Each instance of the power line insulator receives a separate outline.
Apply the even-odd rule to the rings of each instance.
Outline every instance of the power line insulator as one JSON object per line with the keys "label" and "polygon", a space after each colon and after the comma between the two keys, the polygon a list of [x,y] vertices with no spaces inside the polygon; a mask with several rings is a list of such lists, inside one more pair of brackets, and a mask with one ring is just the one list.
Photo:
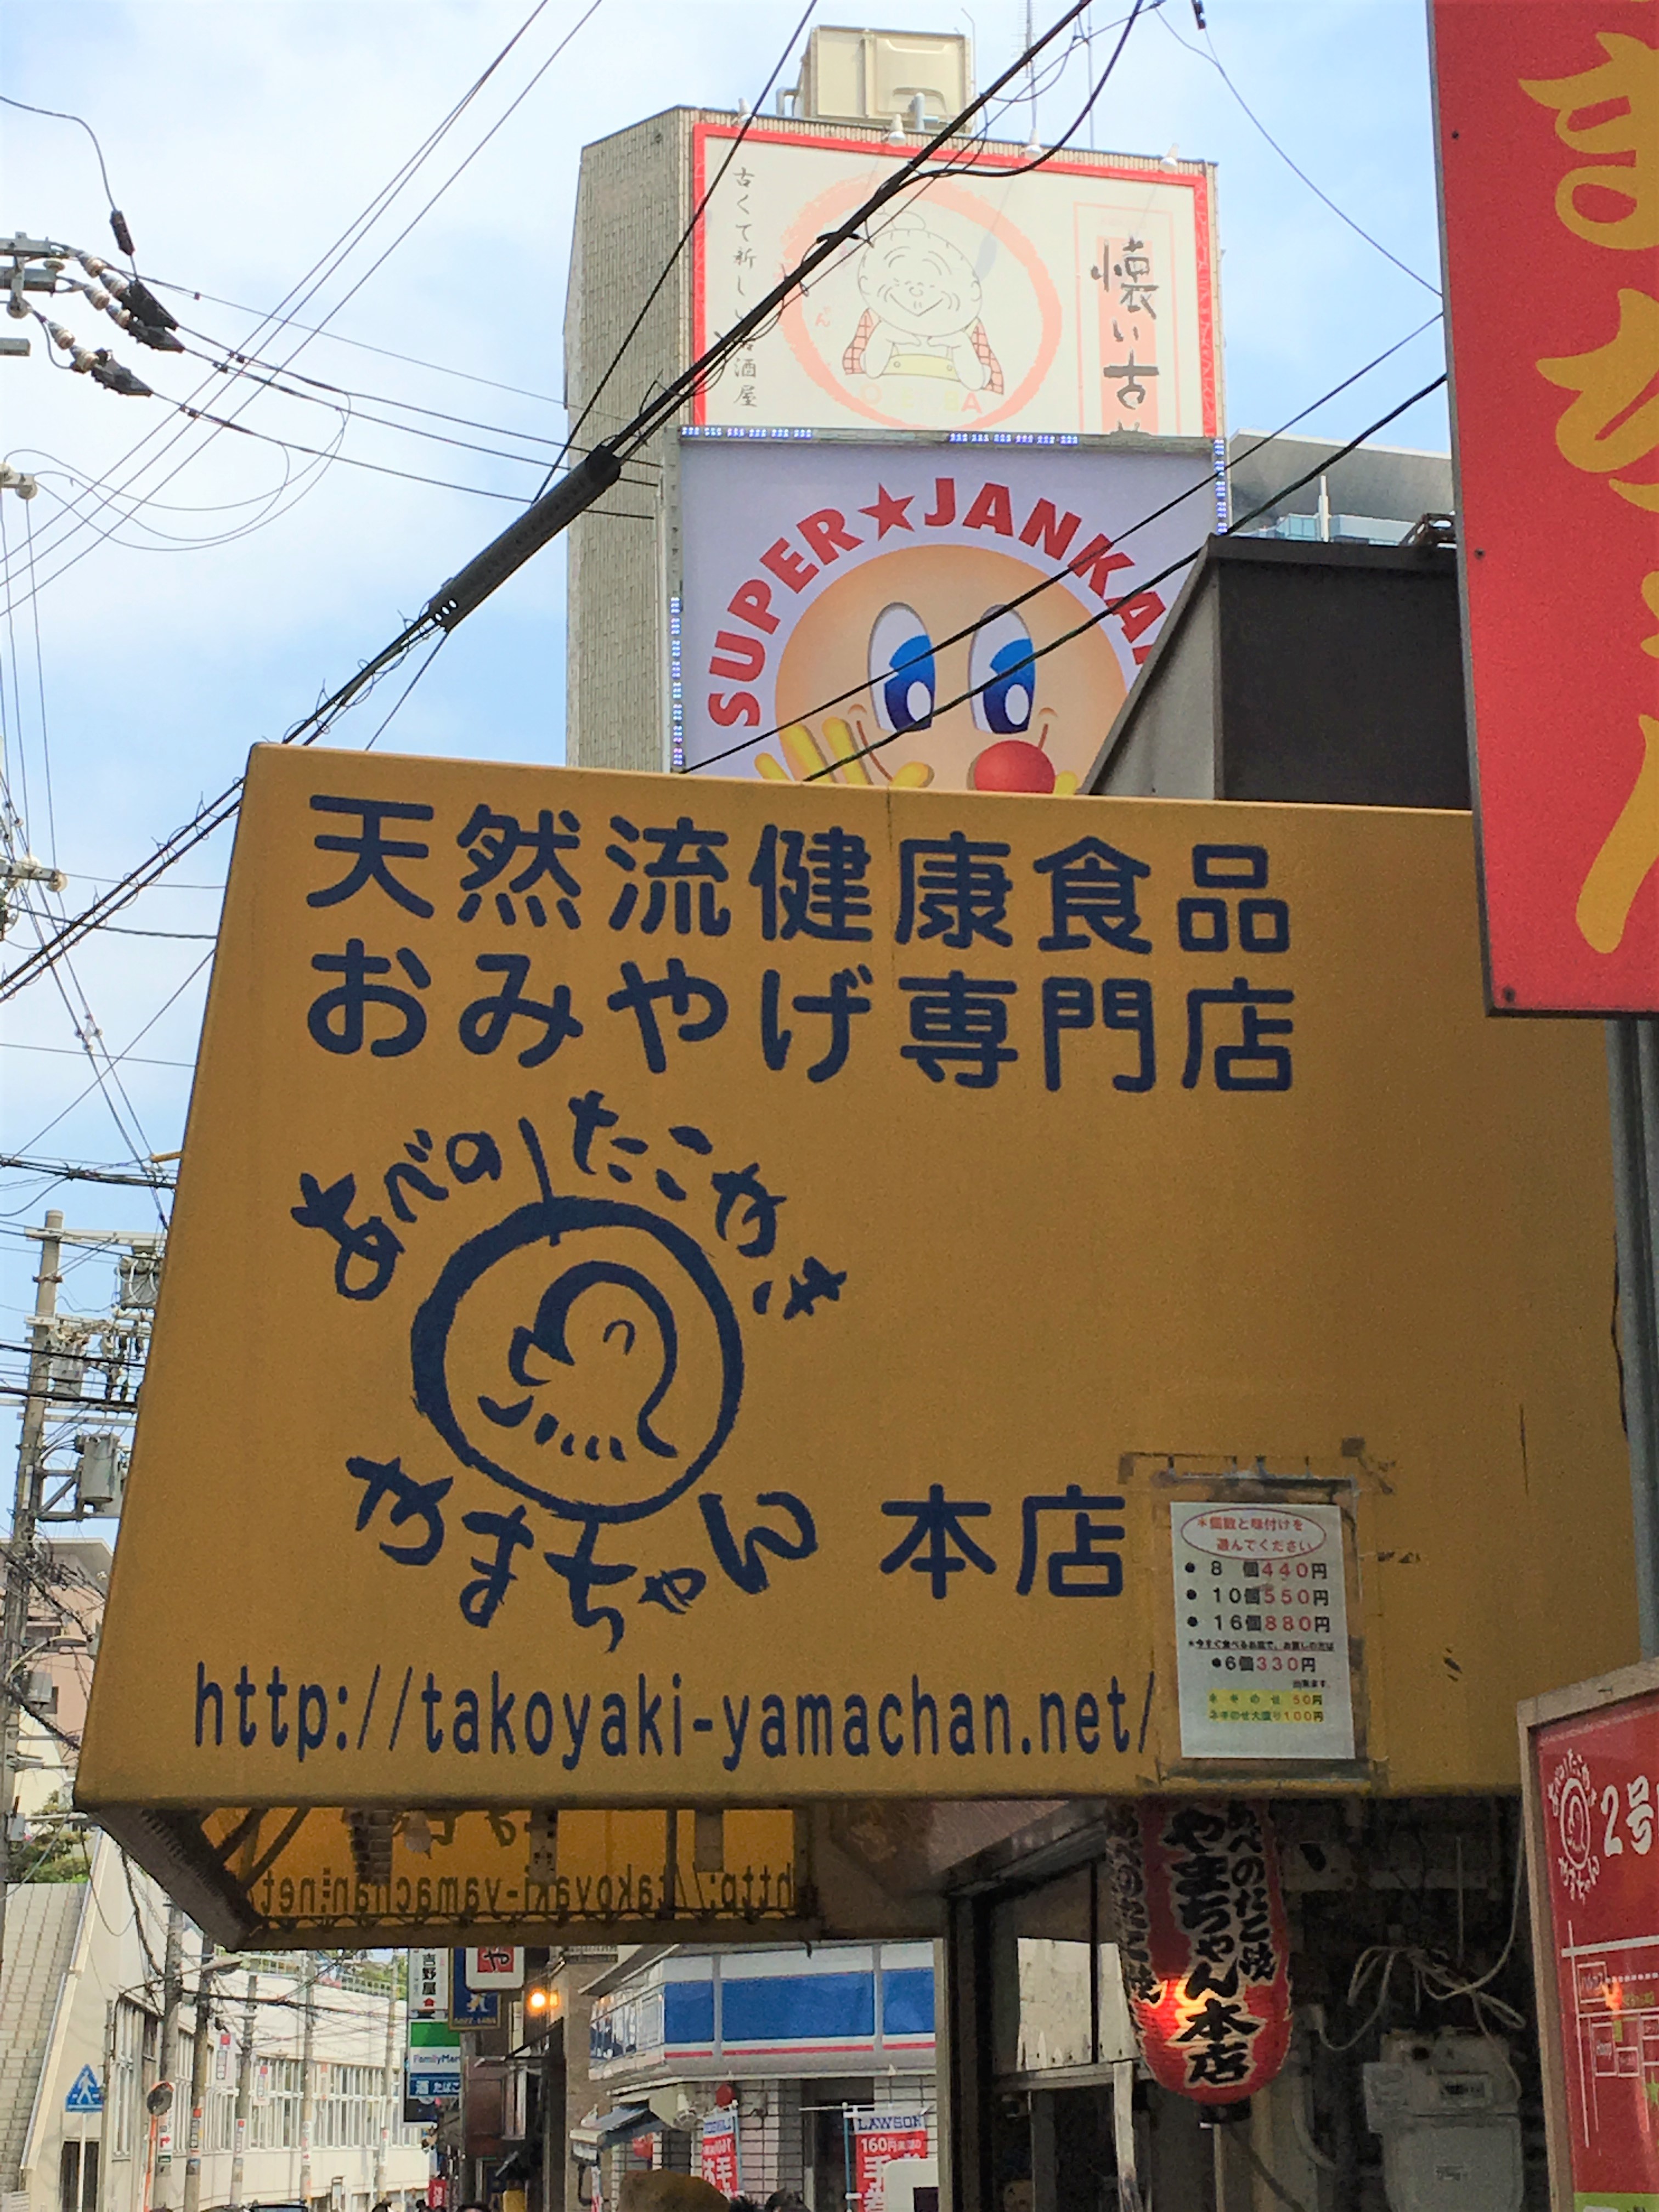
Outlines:
{"label": "power line insulator", "polygon": [[87,370],[94,382],[122,396],[154,396],[153,391],[124,364],[117,361],[105,349],[100,349],[91,357]]}

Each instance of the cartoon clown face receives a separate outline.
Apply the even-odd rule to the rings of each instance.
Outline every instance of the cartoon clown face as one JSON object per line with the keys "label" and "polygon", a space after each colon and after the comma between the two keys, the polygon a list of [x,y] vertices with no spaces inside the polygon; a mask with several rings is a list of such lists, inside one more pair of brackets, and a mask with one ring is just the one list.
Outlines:
{"label": "cartoon clown face", "polygon": [[[800,617],[779,662],[775,706],[783,763],[763,752],[756,763],[763,777],[804,780],[834,760],[843,762],[836,780],[903,787],[1071,793],[1095,757],[1127,692],[1113,646],[1097,626],[1043,654],[1042,650],[1085,618],[1076,596],[1059,584],[1018,606],[1012,605],[1046,572],[1006,554],[984,547],[937,544],[877,556],[837,579]],[[815,710],[863,677],[867,688],[823,714]],[[976,623],[970,635],[947,647],[943,641]],[[960,706],[944,705],[971,690],[975,696]]]}

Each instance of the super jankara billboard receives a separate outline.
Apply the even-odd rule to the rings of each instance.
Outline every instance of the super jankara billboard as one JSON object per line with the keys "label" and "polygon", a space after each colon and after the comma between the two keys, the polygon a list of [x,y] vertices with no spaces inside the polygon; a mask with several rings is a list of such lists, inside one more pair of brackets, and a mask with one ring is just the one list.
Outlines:
{"label": "super jankara billboard", "polygon": [[678,641],[678,747],[686,765],[804,781],[828,769],[837,781],[903,787],[1073,793],[1095,757],[1217,514],[1215,474],[1207,449],[1049,444],[1020,447],[835,441],[757,442],[690,436],[680,447],[684,580]]}
{"label": "super jankara billboard", "polygon": [[[1511,1782],[1516,1696],[1629,1655],[1628,1496],[1607,1309],[1607,1159],[1591,1140],[1603,1076],[1599,1039],[1578,1026],[1492,1024],[1480,1013],[1468,818],[1358,809],[1028,798],[577,771],[267,747],[252,757],[78,1788],[100,1819],[158,1804],[197,1826],[238,1881],[280,1876],[270,1919],[380,1885],[398,1913],[519,1921],[662,1900],[665,1808],[891,1796],[1134,1795],[1294,1771],[1416,1790]],[[731,1812],[720,1874],[694,1865],[689,1820],[666,1850],[688,1905],[763,1914],[799,1897],[787,1814]]]}
{"label": "super jankara billboard", "polygon": [[1653,1012],[1659,997],[1659,403],[1650,393],[1659,366],[1659,8],[1640,0],[1434,0],[1434,40],[1472,714],[1478,759],[1478,807],[1492,1004],[1512,1011]]}
{"label": "super jankara billboard", "polygon": [[[696,422],[726,425],[1104,433],[1122,429],[1213,438],[1218,431],[1218,329],[1212,172],[1203,164],[1057,154],[1036,168],[1016,148],[958,148],[882,213],[696,396]],[[845,221],[915,149],[842,134],[750,127],[735,150],[736,127],[707,123],[694,131],[694,199],[709,201],[694,239],[694,353],[731,328],[821,236]]]}

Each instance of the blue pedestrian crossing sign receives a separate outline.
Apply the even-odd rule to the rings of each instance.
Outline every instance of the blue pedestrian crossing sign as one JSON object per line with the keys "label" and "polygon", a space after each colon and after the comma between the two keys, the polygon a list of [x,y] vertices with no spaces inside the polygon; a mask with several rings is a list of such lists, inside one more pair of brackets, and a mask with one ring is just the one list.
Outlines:
{"label": "blue pedestrian crossing sign", "polygon": [[70,2112],[100,2113],[103,2108],[103,2096],[100,2083],[89,2064],[83,2064],[65,2098],[65,2110]]}

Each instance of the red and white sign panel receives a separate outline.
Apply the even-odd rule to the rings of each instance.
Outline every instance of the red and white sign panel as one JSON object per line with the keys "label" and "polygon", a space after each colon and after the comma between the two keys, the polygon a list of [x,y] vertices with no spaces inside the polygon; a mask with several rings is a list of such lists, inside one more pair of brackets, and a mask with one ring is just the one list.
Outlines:
{"label": "red and white sign panel", "polygon": [[[1121,430],[1214,437],[1219,419],[1212,172],[1200,162],[1058,153],[1034,170],[1016,148],[981,148],[902,193],[860,240],[836,258],[696,396],[696,422],[729,426],[1098,434]],[[754,123],[737,147],[735,126],[697,125],[694,140],[694,196],[707,207],[694,239],[694,351],[732,327],[822,235],[844,221],[916,149],[828,131],[775,131]]]}
{"label": "red and white sign panel", "polygon": [[509,1947],[467,1948],[465,1954],[466,1980],[471,1990],[517,1990],[523,1987],[525,1977],[525,1953],[522,1948]]}
{"label": "red and white sign panel", "polygon": [[1547,1905],[1548,1954],[1537,1960],[1540,2003],[1547,2003],[1553,1979],[1565,2106],[1565,2149],[1577,2203],[1626,2205],[1659,2203],[1659,1856],[1655,1852],[1656,1803],[1659,1803],[1659,1692],[1540,1727],[1531,1739]]}
{"label": "red and white sign panel", "polygon": [[739,2193],[737,2123],[735,2110],[710,2114],[702,2120],[700,2143],[700,2170],[702,2178],[730,2198]]}
{"label": "red and white sign panel", "polygon": [[852,2122],[855,2165],[854,2185],[860,2212],[882,2212],[884,2202],[884,2172],[886,2166],[898,2160],[926,2159],[928,2155],[928,2132],[925,2113],[872,2112],[855,2115]]}
{"label": "red and white sign panel", "polygon": [[1651,0],[1433,0],[1435,68],[1470,672],[1491,1000],[1498,1011],[1650,1012],[1659,1008],[1659,403],[1649,389],[1659,367],[1659,9]]}

